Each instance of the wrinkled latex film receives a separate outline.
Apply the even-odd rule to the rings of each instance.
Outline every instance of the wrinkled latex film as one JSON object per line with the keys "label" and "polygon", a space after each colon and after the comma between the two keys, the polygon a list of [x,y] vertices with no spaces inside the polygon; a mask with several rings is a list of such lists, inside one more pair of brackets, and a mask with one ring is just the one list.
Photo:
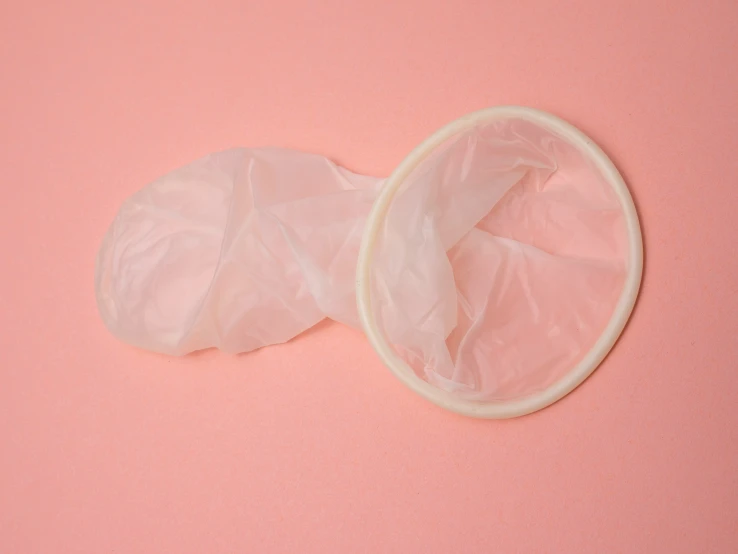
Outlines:
{"label": "wrinkled latex film", "polygon": [[[517,399],[546,388],[570,370],[594,344],[612,315],[627,274],[627,233],[623,211],[610,185],[585,155],[550,131],[527,121],[511,119],[481,125],[449,139],[419,165],[396,193],[380,231],[371,265],[372,308],[382,333],[419,377],[452,394],[471,400],[492,401]],[[151,351],[179,355],[214,346],[228,352],[244,352],[290,340],[326,317],[359,328],[355,294],[356,265],[366,219],[384,181],[355,174],[321,156],[280,149],[234,149],[209,155],[154,181],[125,201],[104,239],[97,258],[96,287],[99,310],[108,328],[121,340]]]}

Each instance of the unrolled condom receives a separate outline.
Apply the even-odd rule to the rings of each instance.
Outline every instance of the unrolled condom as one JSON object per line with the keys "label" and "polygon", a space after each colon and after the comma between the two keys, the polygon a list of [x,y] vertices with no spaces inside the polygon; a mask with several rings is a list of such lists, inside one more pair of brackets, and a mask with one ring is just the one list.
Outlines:
{"label": "unrolled condom", "polygon": [[627,187],[611,162],[592,141],[575,128],[550,114],[523,107],[496,107],[470,114],[445,126],[416,148],[386,180],[354,174],[321,156],[283,149],[234,149],[212,154],[159,178],[124,202],[103,241],[96,263],[96,295],[102,319],[115,336],[135,346],[175,356],[214,346],[227,352],[244,352],[289,340],[327,317],[364,330],[383,363],[406,385],[437,405],[467,415],[494,419],[531,413],[556,401],[579,385],[598,365],[617,340],[636,301],[642,270],[642,243],[637,215]]}

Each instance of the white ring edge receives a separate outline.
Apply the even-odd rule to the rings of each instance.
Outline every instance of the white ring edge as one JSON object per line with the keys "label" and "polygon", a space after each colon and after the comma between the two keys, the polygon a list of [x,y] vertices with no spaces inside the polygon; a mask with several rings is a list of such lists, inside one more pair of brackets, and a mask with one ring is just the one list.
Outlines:
{"label": "white ring edge", "polygon": [[[628,322],[638,295],[643,271],[643,243],[638,215],[630,192],[622,177],[610,159],[589,137],[569,123],[549,113],[523,106],[497,106],[470,113],[442,127],[419,145],[403,160],[387,179],[367,218],[357,265],[356,290],[359,317],[364,331],[379,358],[400,381],[416,393],[438,406],[465,416],[490,419],[502,419],[522,416],[548,407],[570,393],[591,375],[611,350]],[[610,319],[602,334],[581,361],[563,377],[542,391],[513,401],[481,402],[459,399],[421,379],[392,349],[383,336],[374,320],[371,308],[371,278],[370,269],[378,234],[392,199],[404,180],[431,151],[454,135],[481,122],[517,117],[541,125],[557,134],[588,155],[615,191],[625,215],[629,252],[629,265],[623,289]]]}

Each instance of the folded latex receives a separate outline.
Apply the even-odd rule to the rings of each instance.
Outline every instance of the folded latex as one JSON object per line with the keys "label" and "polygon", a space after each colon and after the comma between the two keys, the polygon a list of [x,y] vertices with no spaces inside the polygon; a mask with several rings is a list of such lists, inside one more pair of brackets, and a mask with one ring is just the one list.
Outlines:
{"label": "folded latex", "polygon": [[[518,398],[546,388],[579,361],[602,333],[618,301],[628,269],[628,244],[623,210],[610,185],[586,156],[550,130],[527,121],[514,118],[480,125],[455,135],[429,155],[401,186],[380,229],[372,267],[373,308],[382,333],[419,377],[450,393],[470,400],[493,401]],[[287,341],[327,317],[359,328],[355,294],[357,258],[367,215],[384,181],[355,174],[321,156],[280,149],[234,149],[209,155],[154,181],[124,203],[109,230],[98,255],[96,285],[99,308],[106,325],[119,339],[142,348],[175,356],[210,347],[239,353]]]}

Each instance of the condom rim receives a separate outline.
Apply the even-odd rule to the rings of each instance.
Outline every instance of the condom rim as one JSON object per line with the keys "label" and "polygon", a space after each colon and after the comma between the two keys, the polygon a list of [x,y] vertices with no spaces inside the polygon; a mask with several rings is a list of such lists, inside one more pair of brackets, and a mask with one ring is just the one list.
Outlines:
{"label": "condom rim", "polygon": [[[397,167],[387,179],[367,218],[358,259],[356,289],[359,318],[371,345],[385,366],[408,388],[436,405],[456,413],[476,418],[501,419],[525,415],[545,408],[564,397],[580,385],[598,366],[611,350],[625,327],[634,307],[641,283],[643,263],[643,246],[639,219],[632,197],[622,177],[612,162],[593,140],[571,124],[549,113],[522,106],[496,106],[467,114],[439,129],[414,149]],[[384,336],[375,320],[371,305],[371,268],[378,236],[395,195],[405,180],[436,148],[455,135],[477,125],[505,119],[521,119],[543,127],[565,140],[589,158],[614,190],[625,215],[629,251],[628,272],[619,298],[608,324],[593,346],[577,364],[562,377],[545,389],[518,399],[499,401],[475,401],[458,398],[420,378],[393,349]]]}

